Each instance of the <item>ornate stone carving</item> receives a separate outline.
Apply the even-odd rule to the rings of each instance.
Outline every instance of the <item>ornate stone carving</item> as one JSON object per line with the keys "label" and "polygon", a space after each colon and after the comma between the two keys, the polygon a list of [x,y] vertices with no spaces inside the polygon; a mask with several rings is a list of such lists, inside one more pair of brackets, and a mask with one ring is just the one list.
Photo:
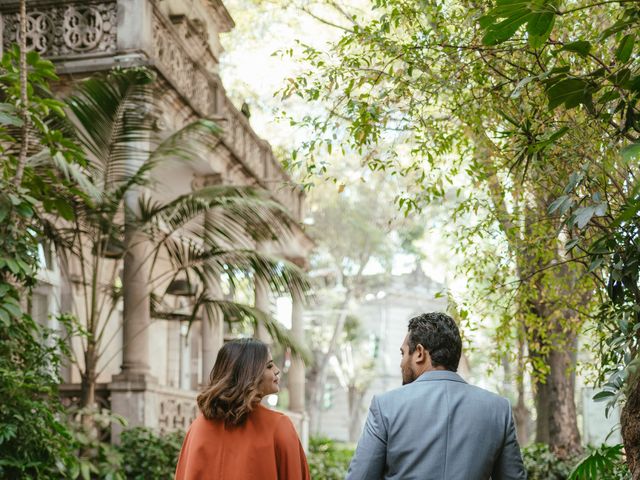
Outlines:
{"label": "ornate stone carving", "polygon": [[158,425],[161,431],[165,432],[179,430],[185,430],[196,417],[197,413],[197,408],[194,399],[163,398],[161,397],[159,401],[159,410]]}
{"label": "ornate stone carving", "polygon": [[206,74],[201,70],[200,66],[193,61],[187,52],[182,46],[178,37],[165,23],[157,13],[154,17],[153,30],[153,41],[154,55],[163,73],[175,86],[180,93],[184,96],[198,109],[206,115],[211,115],[214,110],[213,92],[209,84]]}
{"label": "ornate stone carving", "polygon": [[[116,42],[117,6],[115,2],[106,2],[96,3],[78,2],[73,4],[49,7],[42,7],[38,10],[28,13],[27,36],[27,42],[30,50],[34,50],[46,57],[58,57],[63,56],[70,57],[88,53],[102,53],[106,54],[115,53],[116,49]],[[19,18],[17,14],[3,14],[3,44],[6,49],[19,38]]]}
{"label": "ornate stone carving", "polygon": [[99,44],[104,32],[104,24],[102,16],[96,8],[90,6],[80,8],[70,7],[65,11],[63,24],[64,40],[65,44],[71,49],[75,51],[82,52],[94,49]]}
{"label": "ornate stone carving", "polygon": [[40,53],[46,52],[52,43],[53,33],[53,25],[49,17],[43,13],[36,13],[27,17],[27,44],[31,50],[34,50]]}

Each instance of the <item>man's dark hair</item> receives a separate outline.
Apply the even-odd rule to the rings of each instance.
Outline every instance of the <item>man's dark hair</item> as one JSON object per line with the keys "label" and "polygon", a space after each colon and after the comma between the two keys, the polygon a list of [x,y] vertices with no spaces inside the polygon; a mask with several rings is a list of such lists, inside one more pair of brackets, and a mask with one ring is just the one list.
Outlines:
{"label": "man's dark hair", "polygon": [[409,322],[408,329],[409,333],[408,338],[409,354],[413,353],[419,343],[430,353],[432,365],[435,367],[442,366],[453,372],[457,371],[458,366],[461,355],[462,343],[458,327],[453,319],[449,316],[443,313],[437,312],[423,314],[413,318]]}

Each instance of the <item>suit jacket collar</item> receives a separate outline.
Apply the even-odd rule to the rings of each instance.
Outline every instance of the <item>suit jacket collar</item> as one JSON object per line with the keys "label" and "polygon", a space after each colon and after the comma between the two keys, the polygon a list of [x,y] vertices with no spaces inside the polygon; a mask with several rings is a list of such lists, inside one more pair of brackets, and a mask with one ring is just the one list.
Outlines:
{"label": "suit jacket collar", "polygon": [[419,376],[414,382],[430,381],[434,381],[445,380],[466,383],[466,381],[455,372],[450,371],[446,370],[431,370],[433,371],[428,371]]}

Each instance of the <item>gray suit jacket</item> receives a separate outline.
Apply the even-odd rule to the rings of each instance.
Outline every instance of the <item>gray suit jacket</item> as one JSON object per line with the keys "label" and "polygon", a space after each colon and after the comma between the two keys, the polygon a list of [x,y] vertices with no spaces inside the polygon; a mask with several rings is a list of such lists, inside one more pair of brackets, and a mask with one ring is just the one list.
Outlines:
{"label": "gray suit jacket", "polygon": [[526,479],[509,401],[485,390],[468,384],[456,373],[448,371],[429,371],[408,385],[373,398],[364,429],[348,471],[347,480],[489,480]]}

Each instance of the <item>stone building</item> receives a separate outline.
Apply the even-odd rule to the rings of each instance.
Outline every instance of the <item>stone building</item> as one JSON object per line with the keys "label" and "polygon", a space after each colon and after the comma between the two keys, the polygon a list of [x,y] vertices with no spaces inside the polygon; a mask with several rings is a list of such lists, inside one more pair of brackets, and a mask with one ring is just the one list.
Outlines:
{"label": "stone building", "polygon": [[[147,66],[157,72],[165,106],[163,115],[155,120],[159,128],[171,132],[198,118],[212,118],[224,128],[222,143],[206,164],[194,164],[156,179],[163,185],[162,195],[176,195],[210,182],[261,187],[286,208],[291,218],[300,226],[304,198],[302,190],[294,185],[273,154],[268,142],[258,137],[247,119],[228,99],[218,73],[221,51],[220,36],[234,27],[233,21],[221,0],[28,0],[27,42],[29,47],[54,62],[61,79],[59,90],[94,73],[118,67]],[[195,323],[188,336],[179,322],[152,318],[144,290],[136,291],[140,278],[126,278],[133,297],[129,315],[121,309],[115,313],[112,355],[105,355],[98,391],[101,402],[128,419],[130,425],[141,425],[167,430],[186,428],[195,414],[195,392],[206,377],[225,338],[224,323],[220,317]],[[44,322],[50,314],[66,310],[76,287],[73,278],[64,278],[50,254],[43,251],[44,270],[32,301],[32,314]],[[294,359],[288,373],[290,414],[302,437],[306,437],[304,394],[304,366]],[[313,243],[298,226],[286,244],[263,246],[303,267]],[[1,0],[0,5],[0,48],[6,48],[18,39],[18,0]],[[294,295],[292,302],[291,332],[294,338],[303,340],[302,299]],[[66,382],[62,389],[69,398],[78,394],[79,373],[72,366],[64,374]],[[267,311],[271,303],[266,286],[258,283],[255,287],[255,305]]]}

